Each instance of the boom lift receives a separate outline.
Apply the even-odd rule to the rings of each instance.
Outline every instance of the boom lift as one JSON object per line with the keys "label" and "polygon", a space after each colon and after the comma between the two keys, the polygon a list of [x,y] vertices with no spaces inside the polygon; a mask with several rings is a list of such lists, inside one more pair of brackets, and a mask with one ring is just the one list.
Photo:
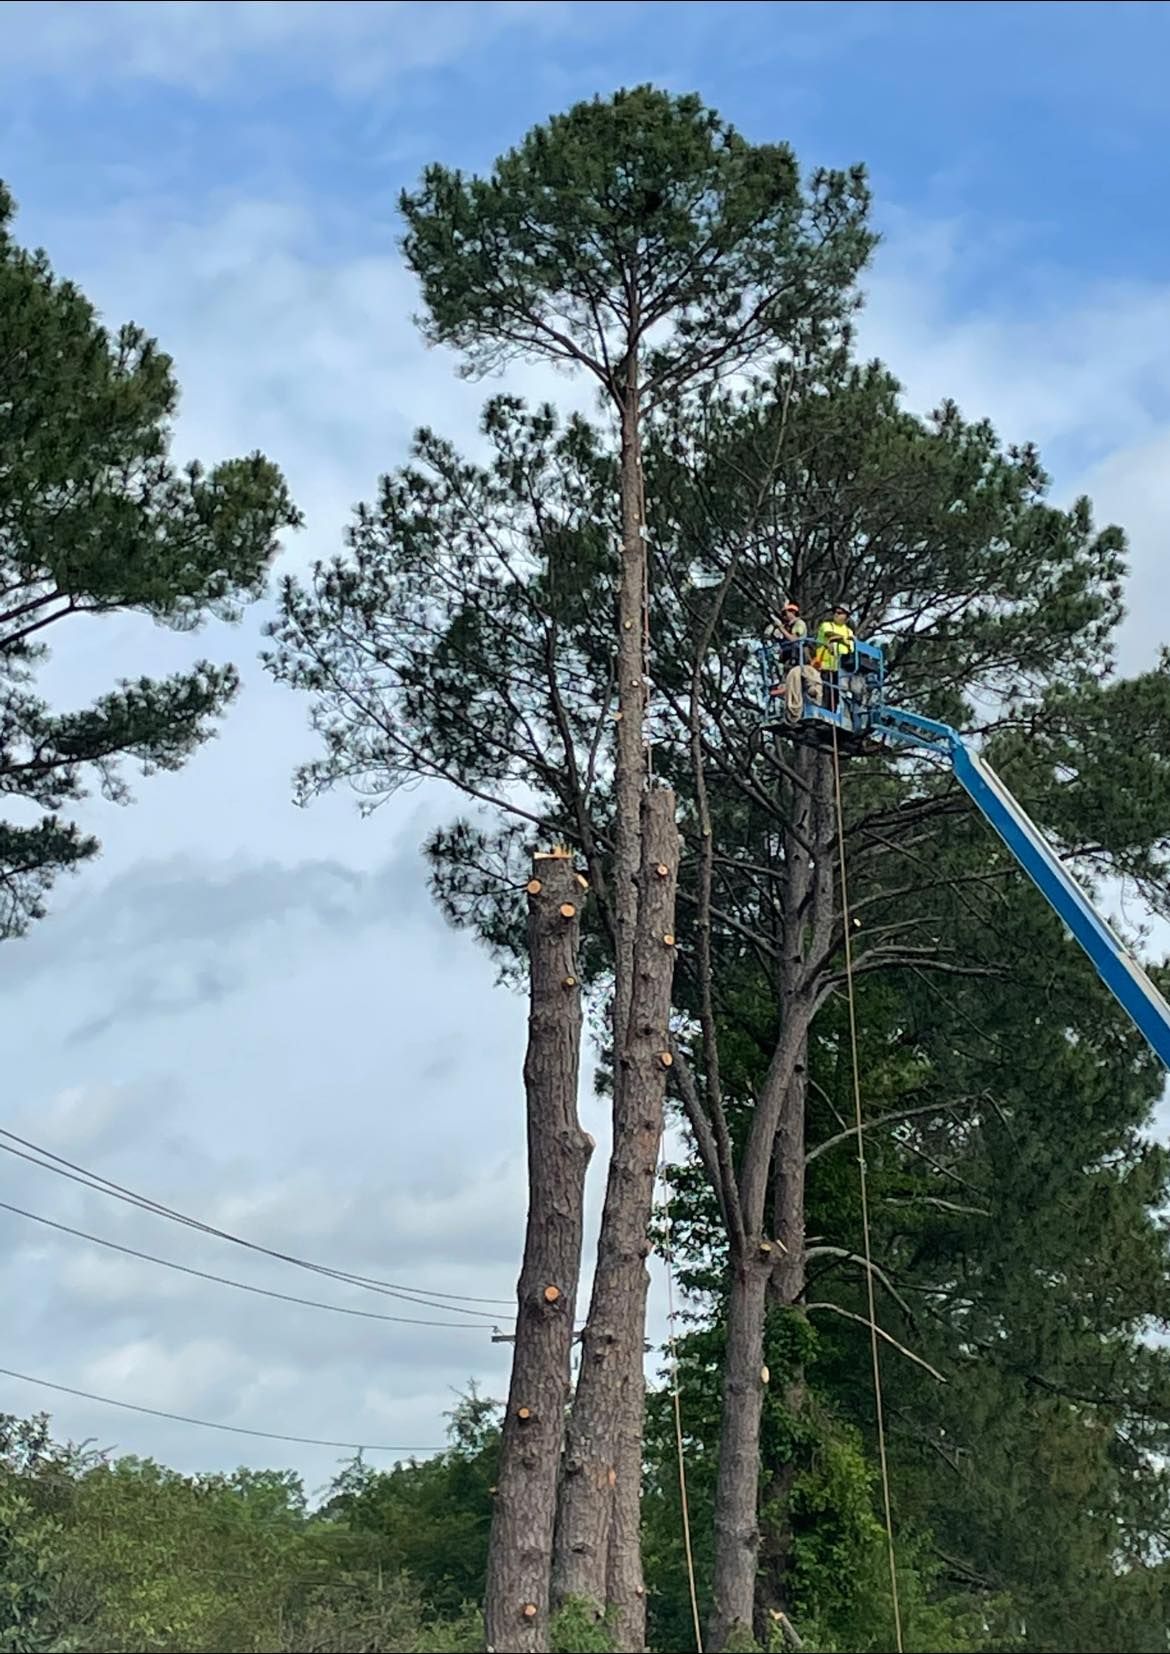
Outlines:
{"label": "boom lift", "polygon": [[783,701],[774,696],[768,652],[759,650],[764,708],[761,724],[786,731],[796,739],[823,745],[836,739],[843,752],[872,750],[891,745],[941,757],[979,810],[1085,952],[1103,982],[1164,1065],[1170,1071],[1170,1007],[1109,923],[1101,916],[1041,832],[988,764],[951,726],[886,703],[884,653],[879,645],[859,641],[842,666],[833,706],[813,703],[806,695],[799,720],[788,718]]}

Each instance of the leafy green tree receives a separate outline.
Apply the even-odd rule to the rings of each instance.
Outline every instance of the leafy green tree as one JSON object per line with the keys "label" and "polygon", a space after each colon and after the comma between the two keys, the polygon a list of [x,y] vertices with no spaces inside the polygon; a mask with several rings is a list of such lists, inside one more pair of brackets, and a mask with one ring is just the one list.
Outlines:
{"label": "leafy green tree", "polygon": [[285,1470],[185,1476],[145,1459],[108,1457],[52,1442],[45,1419],[0,1419],[0,1617],[0,1635],[12,1649],[152,1650],[162,1654],[257,1650],[403,1650],[403,1654],[452,1654],[482,1646],[482,1622],[471,1602],[482,1594],[498,1423],[494,1406],[471,1392],[454,1411],[450,1451],[429,1463],[401,1465],[380,1476],[359,1461],[341,1470],[326,1506],[311,1512],[299,1477]]}
{"label": "leafy green tree", "polygon": [[134,761],[144,770],[177,769],[208,735],[239,686],[235,669],[203,661],[171,678],[124,680],[88,708],[71,712],[55,711],[34,688],[51,633],[84,616],[136,611],[172,628],[193,628],[206,618],[234,619],[263,589],[279,531],[301,521],[278,469],[259,454],[224,462],[208,472],[195,462],[180,471],[168,459],[170,424],[178,399],[171,361],[143,331],[128,324],[111,336],[75,285],[54,275],[44,253],[22,250],[11,237],[12,200],[0,184],[0,654],[0,792],[16,804],[16,820],[0,821],[0,936],[18,935],[44,911],[44,897],[57,875],[97,853],[97,840],[57,813],[83,798],[95,780],[108,798],[128,799],[123,763]]}
{"label": "leafy green tree", "polygon": [[13,1654],[55,1654],[72,1646],[60,1636],[55,1617],[55,1592],[63,1567],[59,1525],[39,1512],[9,1475],[0,1475],[0,1648]]}
{"label": "leafy green tree", "polygon": [[483,1590],[499,1442],[498,1408],[471,1387],[451,1416],[452,1449],[425,1462],[397,1466],[379,1473],[359,1459],[343,1470],[323,1511],[342,1522],[357,1539],[369,1541],[368,1558],[388,1574],[403,1574],[419,1589],[430,1613],[456,1619],[468,1603],[479,1603]]}

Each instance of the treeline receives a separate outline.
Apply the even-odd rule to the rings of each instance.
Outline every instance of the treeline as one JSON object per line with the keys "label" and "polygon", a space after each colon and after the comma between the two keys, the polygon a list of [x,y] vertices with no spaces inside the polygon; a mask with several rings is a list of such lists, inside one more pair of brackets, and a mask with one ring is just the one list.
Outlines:
{"label": "treeline", "polygon": [[[482,1601],[498,1454],[498,1407],[471,1389],[450,1415],[450,1448],[434,1458],[379,1470],[359,1458],[341,1466],[330,1487],[312,1504],[298,1475],[282,1470],[184,1476],[155,1462],[55,1442],[47,1419],[0,1416],[0,1648],[22,1654],[155,1651],[159,1654],[336,1654],[399,1650],[404,1654],[472,1654],[483,1647]],[[1150,1518],[1149,1491],[1085,1419],[1005,1386],[980,1408],[985,1451],[972,1452],[959,1429],[944,1457],[903,1427],[893,1433],[893,1468],[910,1520],[898,1535],[906,1647],[945,1654],[1077,1650],[1165,1650],[1170,1578],[1164,1561],[1117,1569],[1116,1540]],[[779,1398],[766,1411],[765,1465],[799,1460],[783,1512],[798,1559],[793,1619],[775,1618],[767,1646],[789,1647],[794,1630],[808,1651],[881,1651],[889,1648],[885,1536],[875,1511],[875,1469],[853,1413],[865,1388],[857,1341],[826,1339],[795,1349],[791,1326],[779,1317],[769,1331]],[[667,1654],[695,1646],[679,1502],[673,1403],[665,1386],[650,1397],[643,1535],[651,1648]],[[688,1337],[682,1392],[691,1523],[696,1536],[699,1592],[708,1586],[721,1331],[709,1324]],[[552,1623],[557,1654],[605,1654],[607,1629],[570,1604]],[[795,1357],[816,1371],[816,1399],[796,1432],[783,1393],[783,1376]],[[892,1406],[904,1418],[908,1397],[895,1385]]]}
{"label": "treeline", "polygon": [[285,1470],[187,1477],[147,1459],[116,1458],[53,1441],[47,1419],[0,1417],[0,1650],[244,1651],[473,1650],[482,1644],[477,1604],[482,1594],[494,1456],[492,1409],[470,1396],[453,1417],[449,1453],[379,1472],[359,1459],[343,1467],[322,1500],[311,1510],[301,1479]]}

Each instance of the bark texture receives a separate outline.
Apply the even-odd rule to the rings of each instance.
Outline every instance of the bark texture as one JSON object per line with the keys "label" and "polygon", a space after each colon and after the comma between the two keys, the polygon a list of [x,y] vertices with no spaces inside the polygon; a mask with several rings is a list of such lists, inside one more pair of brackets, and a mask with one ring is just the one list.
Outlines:
{"label": "bark texture", "polygon": [[550,1584],[557,1486],[570,1381],[570,1360],[582,1242],[585,1175],[594,1143],[579,1125],[577,1107],[582,1015],[577,959],[582,889],[569,857],[535,856],[529,893],[530,1016],[524,1071],[527,1113],[529,1204],[522,1268],[519,1280],[516,1335],[487,1564],[485,1627],[487,1649],[525,1654],[545,1654],[549,1647]]}
{"label": "bark texture", "polygon": [[[767,1293],[767,1307],[792,1308],[800,1303],[806,1284],[805,1223],[807,1046],[795,1065],[774,1156],[773,1225],[778,1245]],[[756,1630],[758,1634],[780,1614],[792,1613],[791,1575],[793,1534],[788,1512],[798,1465],[791,1459],[766,1466],[760,1491],[760,1504],[774,1515],[762,1528],[756,1594]],[[807,1389],[802,1367],[784,1375],[783,1404],[790,1415],[797,1420],[805,1405]]]}
{"label": "bark texture", "polygon": [[760,1462],[760,1430],[763,1388],[763,1345],[766,1296],[771,1264],[771,1253],[758,1246],[755,1255],[733,1260],[729,1281],[727,1332],[715,1514],[716,1569],[712,1589],[712,1610],[706,1644],[715,1651],[724,1650],[735,1634],[751,1630],[759,1543],[757,1496]]}
{"label": "bark texture", "polygon": [[[715,1554],[708,1645],[714,1652],[753,1630],[760,1555],[759,1507],[760,1493],[759,1442],[764,1385],[760,1380],[769,1290],[791,1304],[798,1299],[804,1285],[804,1148],[808,1034],[817,1004],[816,970],[832,935],[834,904],[833,850],[835,838],[831,768],[818,752],[800,748],[794,756],[787,829],[784,835],[783,947],[778,982],[780,1025],[776,1048],[760,1092],[738,1176],[745,1241],[732,1251],[729,1288],[728,1335],[715,1515]],[[801,1401],[803,1386],[791,1385],[791,1400]]]}
{"label": "bark texture", "polygon": [[[647,696],[645,648],[647,560],[644,518],[636,351],[629,351],[620,407],[620,506],[622,542],[618,599],[617,688],[618,714],[615,743],[615,846],[612,895],[615,936],[615,984],[612,1016],[615,1059],[624,1047],[634,985],[633,962],[638,903],[637,875],[640,859],[641,808],[647,769],[644,743]],[[615,1090],[621,1077],[615,1074]]]}
{"label": "bark texture", "polygon": [[554,1603],[573,1597],[592,1603],[599,1614],[607,1602],[615,1613],[615,1648],[640,1652],[645,1641],[645,1601],[639,1531],[644,1401],[644,1339],[650,1221],[670,1054],[669,1023],[674,964],[674,915],[679,853],[675,794],[663,788],[643,794],[633,984],[625,1041],[615,1060],[614,1141],[602,1218],[592,1300],[584,1333],[580,1375],[568,1427],[553,1579]]}

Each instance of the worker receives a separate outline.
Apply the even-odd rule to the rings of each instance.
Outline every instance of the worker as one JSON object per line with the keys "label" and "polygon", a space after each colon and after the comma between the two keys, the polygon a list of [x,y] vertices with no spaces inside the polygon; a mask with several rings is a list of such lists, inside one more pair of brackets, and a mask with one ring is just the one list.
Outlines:
{"label": "worker", "polygon": [[777,670],[777,662],[781,668],[803,663],[806,651],[802,644],[807,637],[807,625],[801,616],[798,603],[788,600],[777,614],[773,615],[764,632],[766,654],[769,665],[769,675],[772,681],[771,694],[776,695],[782,693],[781,680],[785,673]]}
{"label": "worker", "polygon": [[794,724],[802,722],[806,700],[819,708],[823,703],[823,684],[820,672],[809,658],[802,661],[798,660],[788,669],[784,682],[785,714],[788,722]]}
{"label": "worker", "polygon": [[822,621],[817,631],[813,664],[820,674],[825,688],[825,704],[830,711],[837,711],[839,675],[843,659],[854,654],[855,637],[850,621],[850,612],[845,604],[839,602],[834,607],[829,617]]}

